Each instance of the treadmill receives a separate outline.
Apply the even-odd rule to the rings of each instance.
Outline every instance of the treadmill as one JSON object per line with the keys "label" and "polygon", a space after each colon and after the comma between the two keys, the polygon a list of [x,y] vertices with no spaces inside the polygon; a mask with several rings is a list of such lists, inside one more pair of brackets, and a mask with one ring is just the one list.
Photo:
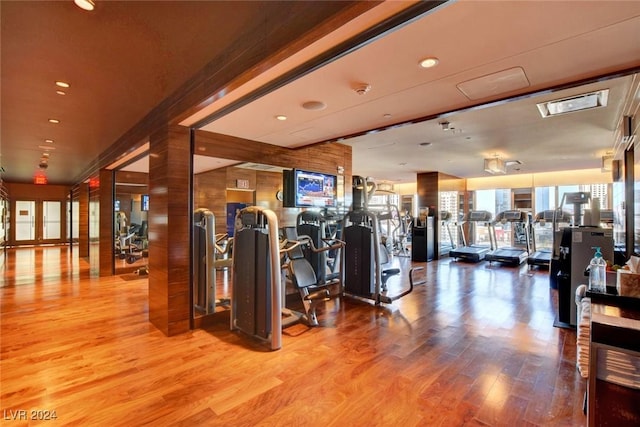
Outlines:
{"label": "treadmill", "polygon": [[[496,249],[491,251],[484,256],[486,260],[492,262],[498,262],[516,266],[521,264],[528,258],[530,250],[530,222],[528,212],[517,210],[507,210],[496,215],[492,228],[494,243]],[[516,245],[509,247],[498,247],[497,242],[495,228],[496,224],[507,224],[511,224],[514,232],[513,240]]]}
{"label": "treadmill", "polygon": [[442,229],[446,230],[448,237],[448,242],[441,241],[440,246],[440,256],[447,256],[451,250],[456,248],[456,245],[454,241],[450,226],[451,224],[452,216],[451,212],[447,211],[441,211],[440,213],[441,231]]}
{"label": "treadmill", "polygon": [[[527,260],[528,266],[536,266],[544,268],[549,268],[553,251],[553,240],[555,237],[558,224],[563,223],[569,224],[571,221],[571,214],[565,211],[555,210],[546,210],[536,214],[532,228],[532,251]],[[547,223],[552,223],[552,228],[551,232],[552,240],[552,245],[548,248],[538,248],[535,230],[535,224],[545,225]]]}
{"label": "treadmill", "polygon": [[[457,260],[461,260],[471,262],[479,262],[485,259],[485,255],[493,249],[493,241],[491,228],[492,226],[491,222],[493,216],[491,212],[477,210],[479,211],[469,211],[457,225],[464,245],[453,249],[449,252],[449,256]],[[468,245],[463,228],[464,222],[469,222],[474,228],[479,224],[483,224],[489,226],[490,246],[482,245]]]}

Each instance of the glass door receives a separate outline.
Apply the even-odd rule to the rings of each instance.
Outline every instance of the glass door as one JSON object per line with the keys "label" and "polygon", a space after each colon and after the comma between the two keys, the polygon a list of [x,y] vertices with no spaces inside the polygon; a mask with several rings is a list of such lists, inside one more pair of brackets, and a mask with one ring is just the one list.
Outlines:
{"label": "glass door", "polygon": [[62,224],[61,217],[61,201],[42,201],[42,237],[44,241],[57,240],[61,240],[61,228]]}
{"label": "glass door", "polygon": [[16,200],[15,205],[14,217],[15,219],[15,244],[22,245],[39,244],[46,243],[51,244],[64,243],[63,239],[65,228],[63,213],[62,211],[63,205],[63,201],[21,200]]}
{"label": "glass door", "polygon": [[36,237],[36,201],[29,201],[17,200],[15,206],[15,241],[19,244],[35,243]]}

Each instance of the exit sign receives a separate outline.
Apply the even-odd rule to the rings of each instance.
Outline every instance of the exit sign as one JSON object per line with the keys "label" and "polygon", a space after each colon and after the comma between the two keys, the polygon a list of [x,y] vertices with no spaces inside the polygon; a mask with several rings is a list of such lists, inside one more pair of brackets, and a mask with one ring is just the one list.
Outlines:
{"label": "exit sign", "polygon": [[47,184],[47,179],[46,175],[35,175],[34,178],[34,184],[42,185]]}

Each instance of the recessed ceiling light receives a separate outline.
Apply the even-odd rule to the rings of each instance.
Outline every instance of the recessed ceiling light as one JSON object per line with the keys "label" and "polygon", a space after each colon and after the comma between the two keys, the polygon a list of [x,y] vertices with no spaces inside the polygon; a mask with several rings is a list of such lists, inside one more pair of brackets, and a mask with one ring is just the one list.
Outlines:
{"label": "recessed ceiling light", "polygon": [[318,101],[307,101],[302,104],[302,107],[307,110],[314,110],[312,111],[324,110],[327,106],[324,102]]}
{"label": "recessed ceiling light", "polygon": [[42,150],[47,151],[55,150],[55,147],[51,146],[49,146],[39,145],[38,148]]}
{"label": "recessed ceiling light", "polygon": [[279,115],[275,116],[276,119],[282,121],[283,121],[287,120],[287,116],[283,115]]}
{"label": "recessed ceiling light", "polygon": [[95,4],[93,0],[74,0],[74,3],[79,7],[84,10],[90,11],[94,10]]}
{"label": "recessed ceiling light", "polygon": [[42,157],[47,158],[51,157],[50,156],[50,153],[46,152],[45,151],[42,155]]}
{"label": "recessed ceiling light", "polygon": [[64,88],[68,88],[70,87],[69,83],[61,81],[56,81],[55,84],[59,87]]}
{"label": "recessed ceiling light", "polygon": [[50,139],[45,139],[45,143],[52,143],[50,144],[54,143],[54,140]]}
{"label": "recessed ceiling light", "polygon": [[391,114],[387,113],[383,115],[383,118],[388,119],[389,119],[393,116]]}
{"label": "recessed ceiling light", "polygon": [[66,95],[66,92],[65,92],[61,90],[58,90],[55,92],[59,95]]}
{"label": "recessed ceiling light", "polygon": [[57,119],[48,119],[49,122],[54,124],[58,124],[61,122]]}
{"label": "recessed ceiling light", "polygon": [[435,66],[439,63],[439,59],[435,57],[429,57],[422,59],[419,63],[419,65],[423,68],[431,68]]}
{"label": "recessed ceiling light", "polygon": [[431,142],[423,142],[418,144],[421,146],[426,147],[433,145],[432,144]]}

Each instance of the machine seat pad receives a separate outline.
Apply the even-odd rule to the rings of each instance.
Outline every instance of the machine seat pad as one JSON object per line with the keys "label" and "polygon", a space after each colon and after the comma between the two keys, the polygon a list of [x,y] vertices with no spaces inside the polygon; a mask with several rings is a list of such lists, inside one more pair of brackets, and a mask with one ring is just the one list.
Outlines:
{"label": "machine seat pad", "polygon": [[400,274],[400,269],[398,268],[395,268],[391,269],[386,269],[382,271],[382,275],[385,276],[391,276],[395,275]]}
{"label": "machine seat pad", "polygon": [[290,260],[290,266],[292,274],[292,278],[297,288],[305,288],[311,286],[315,286],[317,283],[317,279],[313,268],[309,262],[304,258],[299,258]]}
{"label": "machine seat pad", "polygon": [[328,290],[327,289],[323,289],[311,293],[305,296],[304,299],[307,300],[311,301],[320,300],[324,300],[326,301],[330,299],[330,294]]}

